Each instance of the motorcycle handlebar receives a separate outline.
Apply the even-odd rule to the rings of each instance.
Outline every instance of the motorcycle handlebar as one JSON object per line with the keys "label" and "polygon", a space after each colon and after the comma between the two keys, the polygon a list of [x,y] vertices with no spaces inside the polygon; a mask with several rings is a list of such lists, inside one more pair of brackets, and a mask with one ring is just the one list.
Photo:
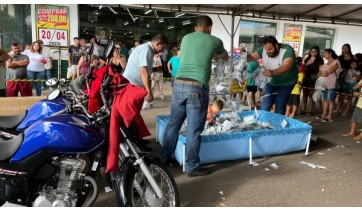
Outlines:
{"label": "motorcycle handlebar", "polygon": [[76,110],[77,109],[81,109],[86,116],[90,119],[94,119],[94,116],[90,115],[87,110],[84,106],[79,104],[75,104],[74,106],[73,104],[73,109]]}

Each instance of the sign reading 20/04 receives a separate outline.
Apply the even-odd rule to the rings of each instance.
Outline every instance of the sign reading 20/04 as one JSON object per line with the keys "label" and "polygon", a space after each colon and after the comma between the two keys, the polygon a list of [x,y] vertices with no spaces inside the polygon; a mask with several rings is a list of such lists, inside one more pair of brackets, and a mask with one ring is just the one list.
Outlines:
{"label": "sign reading 20/04", "polygon": [[42,39],[44,43],[44,45],[53,46],[67,46],[68,36],[67,30],[55,29],[53,29],[39,28],[39,35],[40,39]]}

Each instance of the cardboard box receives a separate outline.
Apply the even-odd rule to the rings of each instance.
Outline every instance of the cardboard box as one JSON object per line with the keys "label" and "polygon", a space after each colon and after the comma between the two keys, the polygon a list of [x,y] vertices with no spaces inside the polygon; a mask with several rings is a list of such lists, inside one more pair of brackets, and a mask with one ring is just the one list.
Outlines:
{"label": "cardboard box", "polygon": [[6,116],[15,115],[20,113],[26,110],[34,104],[34,103],[46,98],[48,98],[45,96],[41,96],[37,97],[0,97],[0,116]]}

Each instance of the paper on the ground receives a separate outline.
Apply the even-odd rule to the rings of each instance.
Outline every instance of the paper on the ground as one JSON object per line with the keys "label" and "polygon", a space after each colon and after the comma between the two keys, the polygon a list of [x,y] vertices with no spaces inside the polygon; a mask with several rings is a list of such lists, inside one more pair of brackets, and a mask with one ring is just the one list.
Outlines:
{"label": "paper on the ground", "polygon": [[249,164],[252,166],[258,166],[260,164],[258,163],[253,161]]}
{"label": "paper on the ground", "polygon": [[278,165],[276,163],[272,163],[270,166],[274,169],[278,169]]}
{"label": "paper on the ground", "polygon": [[108,187],[105,187],[105,193],[108,193],[113,191],[110,187],[106,186]]}
{"label": "paper on the ground", "polygon": [[300,164],[303,164],[308,166],[312,168],[327,169],[325,166],[318,165],[311,163],[306,162],[304,161],[300,161]]}

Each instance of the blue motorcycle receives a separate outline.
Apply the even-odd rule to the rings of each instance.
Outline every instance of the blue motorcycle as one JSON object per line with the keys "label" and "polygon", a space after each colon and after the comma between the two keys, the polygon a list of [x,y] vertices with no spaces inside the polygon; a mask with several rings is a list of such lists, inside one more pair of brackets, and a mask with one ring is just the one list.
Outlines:
{"label": "blue motorcycle", "polygon": [[[89,114],[85,106],[74,99],[52,115],[38,120],[30,124],[15,137],[7,138],[0,138],[0,206],[7,202],[28,206],[70,207],[75,206],[92,206],[97,199],[98,191],[97,174],[106,164],[106,159],[108,148],[110,107],[111,97],[107,98],[102,90],[102,98],[105,102],[103,107],[93,114]],[[134,147],[134,136],[122,124],[120,128],[121,134],[120,150],[123,157],[119,159],[120,168],[116,173],[108,174],[110,185],[115,192],[118,206],[166,206],[170,207],[179,206],[179,196],[176,184],[168,169],[161,163],[159,158],[149,153],[141,152]],[[50,95],[49,101],[57,100],[62,101],[58,95],[62,93],[56,91]]]}

